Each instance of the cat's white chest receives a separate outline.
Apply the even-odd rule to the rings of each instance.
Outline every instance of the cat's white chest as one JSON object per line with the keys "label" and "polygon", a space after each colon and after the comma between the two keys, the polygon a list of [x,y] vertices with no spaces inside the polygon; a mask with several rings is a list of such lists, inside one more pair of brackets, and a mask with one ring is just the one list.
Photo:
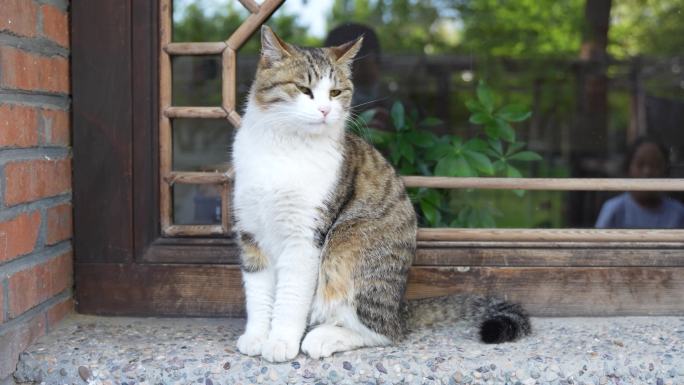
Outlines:
{"label": "cat's white chest", "polygon": [[286,140],[264,134],[256,130],[238,132],[233,149],[233,162],[236,173],[234,191],[234,211],[241,229],[253,233],[262,246],[268,248],[279,249],[284,240],[298,238],[306,239],[313,237],[320,211],[335,185],[342,160],[342,152],[329,140],[302,140],[298,138]]}

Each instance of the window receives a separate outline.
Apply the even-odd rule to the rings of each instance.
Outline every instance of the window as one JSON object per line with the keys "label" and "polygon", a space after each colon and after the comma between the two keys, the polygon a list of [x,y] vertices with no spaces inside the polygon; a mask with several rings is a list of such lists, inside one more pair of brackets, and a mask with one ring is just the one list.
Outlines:
{"label": "window", "polygon": [[[608,44],[601,33],[583,35],[581,26],[586,13],[599,15],[606,9],[586,8],[611,1],[540,1],[528,7],[487,7],[488,1],[440,2],[408,1],[307,1],[308,13],[324,7],[326,12],[308,16],[293,12],[304,4],[298,0],[260,2],[159,0],[155,2],[103,0],[72,3],[74,237],[76,294],[80,312],[101,314],[208,315],[240,314],[243,310],[238,251],[231,230],[229,210],[230,169],[224,162],[255,67],[259,36],[248,36],[267,20],[286,39],[301,44],[322,45],[327,32],[324,24],[312,25],[309,20],[352,20],[378,27],[381,50],[380,88],[366,88],[366,102],[382,96],[385,122],[390,136],[395,144],[376,142],[394,162],[404,174],[421,213],[421,234],[415,263],[410,272],[407,297],[416,298],[458,292],[498,294],[523,303],[535,315],[681,314],[684,305],[684,237],[679,229],[593,229],[603,201],[624,191],[640,189],[669,191],[674,200],[683,189],[682,76],[679,0],[656,0],[643,7],[633,2],[612,2]],[[525,150],[539,154],[544,160],[520,160],[510,164],[518,171],[486,173],[476,167],[437,167],[438,159],[426,159],[423,166],[407,160],[412,149],[389,150],[402,145],[391,114],[397,99],[406,112],[395,117],[428,119],[428,132],[440,140],[488,139],[483,124],[469,122],[480,79],[486,80],[497,108],[514,103],[532,110],[531,118],[510,124]],[[629,143],[643,133],[657,135],[665,141],[670,161],[670,177],[657,179],[625,179],[620,165]],[[182,10],[192,3],[197,11],[195,19],[184,19]],[[422,157],[430,147],[411,148]],[[224,11],[216,19],[209,5]],[[492,207],[503,215],[485,216]],[[189,27],[181,34],[178,27],[187,21]],[[378,132],[364,131],[371,141]],[[433,4],[446,6],[436,13]]]}
{"label": "window", "polygon": [[[648,75],[675,58],[647,62],[634,58],[619,45],[607,47],[601,36],[581,39],[578,11],[605,15],[605,10],[568,2],[539,15],[542,8],[518,11],[530,26],[507,31],[485,20],[508,17],[476,1],[456,5],[419,3],[409,12],[400,8],[406,2],[367,2],[367,9],[337,0],[326,15],[300,10],[299,18],[363,23],[368,28],[366,45],[371,47],[364,55],[375,55],[382,71],[381,79],[371,86],[367,84],[372,72],[356,69],[358,113],[366,109],[376,113],[371,121],[385,113],[379,143],[404,175],[422,219],[418,240],[473,242],[677,242],[684,239],[684,229],[594,229],[601,203],[611,194],[627,191],[684,191],[684,180],[675,178],[645,179],[622,178],[618,163],[629,141],[647,130],[647,120],[655,115],[646,111],[645,83],[665,83],[651,88],[661,93],[681,87],[679,71],[670,68],[671,75]],[[213,166],[213,159],[186,172],[181,165],[183,134],[195,142],[214,133],[219,140],[204,142],[221,145],[212,153],[227,158],[227,133],[239,125],[239,106],[254,72],[237,77],[238,62],[253,69],[256,64],[256,52],[237,53],[248,37],[280,6],[280,2],[241,2],[245,10],[228,1],[205,4],[163,0],[160,87],[161,114],[160,133],[161,175],[161,224],[165,235],[230,235],[227,210],[231,175],[228,166]],[[659,136],[674,140],[662,155],[673,161],[676,174],[682,174],[684,138],[676,132],[676,119],[660,119],[650,124]],[[274,18],[301,42],[322,39],[308,30],[321,27],[298,24],[290,10]],[[507,110],[509,121],[466,109],[468,102],[492,104],[484,107],[498,109],[502,99],[514,101],[498,111]],[[480,95],[474,77],[487,78],[508,88],[500,94]],[[415,114],[418,120],[433,120],[432,127],[396,127],[395,112],[402,122]],[[451,154],[425,159],[451,137]],[[563,25],[550,31],[535,30],[538,20],[557,21]],[[635,9],[616,4],[613,14],[634,16]],[[212,150],[197,144],[189,150],[210,159]],[[534,108],[534,118],[521,125],[513,123],[527,118],[525,103]],[[630,21],[614,23],[615,34],[623,33]],[[387,39],[402,30],[407,34],[403,43]],[[421,129],[431,134],[420,138],[427,144],[411,143]],[[224,37],[226,41],[208,42],[191,40]],[[383,20],[387,23],[373,30],[373,19]],[[338,39],[351,39],[350,31],[338,33]],[[634,43],[637,38],[620,37],[618,41]],[[372,139],[371,128],[365,127],[361,133]],[[505,126],[488,125],[487,120],[497,120]],[[391,99],[402,100],[400,107],[387,102]],[[182,184],[205,183],[203,189]],[[430,25],[428,36],[418,27]],[[359,67],[371,65],[364,56]],[[326,37],[338,44],[333,31]],[[681,111],[682,107],[670,106],[669,111]],[[211,119],[214,131],[204,127]],[[620,60],[606,60],[608,53]],[[482,92],[492,94],[491,85]],[[229,24],[240,25],[233,32]],[[505,130],[492,135],[490,130]]]}

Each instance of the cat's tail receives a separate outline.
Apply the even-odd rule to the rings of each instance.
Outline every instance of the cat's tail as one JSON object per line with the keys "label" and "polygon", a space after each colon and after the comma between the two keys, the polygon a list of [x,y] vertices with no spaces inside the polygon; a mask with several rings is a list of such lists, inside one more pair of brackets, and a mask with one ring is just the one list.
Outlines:
{"label": "cat's tail", "polygon": [[460,320],[464,320],[475,325],[479,328],[479,335],[482,342],[487,343],[501,343],[515,340],[531,333],[531,323],[528,315],[521,305],[498,298],[469,295],[452,295],[442,297],[430,298],[408,301],[406,308],[406,315],[407,325],[409,330],[428,326],[433,324],[447,322],[456,322]]}

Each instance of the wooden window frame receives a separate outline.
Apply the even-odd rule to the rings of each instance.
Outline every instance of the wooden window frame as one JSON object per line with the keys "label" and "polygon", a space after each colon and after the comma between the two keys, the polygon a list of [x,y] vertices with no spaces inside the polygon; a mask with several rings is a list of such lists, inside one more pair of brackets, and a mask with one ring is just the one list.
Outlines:
{"label": "wooden window frame", "polygon": [[[204,237],[165,236],[161,230],[159,125],[160,119],[160,3],[156,2],[105,0],[94,2],[74,2],[71,7],[74,240],[76,297],[79,312],[122,315],[240,315],[244,311],[237,244],[232,236]],[[439,230],[420,230],[417,255],[409,276],[408,299],[457,292],[504,293],[514,299],[532,298],[526,303],[534,315],[680,314],[684,309],[684,239],[677,230],[507,229],[458,229],[461,238],[454,240],[453,230],[444,238]],[[505,188],[582,190],[610,190],[651,189],[653,184],[664,190],[682,190],[683,180],[575,179],[550,180],[481,178],[431,178],[405,177],[406,185],[442,188]],[[194,173],[175,173],[165,182],[179,183],[199,181]],[[173,54],[193,54],[193,46],[175,44],[166,48]],[[568,292],[584,290],[585,295],[565,296]],[[229,175],[214,180],[225,184]],[[601,240],[596,234],[608,234]],[[169,110],[171,118],[177,111]]]}

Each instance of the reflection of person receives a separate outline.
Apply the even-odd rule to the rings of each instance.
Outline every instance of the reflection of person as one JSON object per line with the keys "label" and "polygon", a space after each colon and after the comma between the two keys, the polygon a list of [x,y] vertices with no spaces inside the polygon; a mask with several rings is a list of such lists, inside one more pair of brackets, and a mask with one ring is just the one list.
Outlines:
{"label": "reflection of person", "polygon": [[339,45],[353,40],[361,36],[365,37],[362,46],[352,66],[352,75],[354,86],[354,92],[351,105],[358,112],[371,109],[376,110],[372,121],[368,125],[373,128],[384,130],[388,124],[389,116],[388,110],[383,105],[383,97],[381,91],[380,73],[381,55],[380,44],[376,33],[372,28],[358,23],[346,23],[338,26],[329,32],[324,44],[327,47]]}
{"label": "reflection of person", "polygon": [[[603,206],[596,222],[596,228],[684,228],[684,205],[678,201],[671,198],[661,192],[641,191],[633,191],[624,193],[607,201]],[[669,164],[666,148],[656,140],[646,137],[640,137],[634,143],[628,153],[625,164],[629,178],[660,178],[667,177]]]}

